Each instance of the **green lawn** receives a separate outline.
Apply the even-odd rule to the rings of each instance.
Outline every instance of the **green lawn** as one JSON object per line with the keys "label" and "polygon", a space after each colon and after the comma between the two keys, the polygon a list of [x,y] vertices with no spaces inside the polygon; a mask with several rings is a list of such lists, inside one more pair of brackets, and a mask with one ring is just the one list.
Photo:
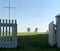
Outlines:
{"label": "green lawn", "polygon": [[41,32],[37,33],[35,33],[29,32],[31,33],[27,32],[29,33],[25,32],[21,33],[23,32],[19,33],[18,34],[18,47],[16,48],[10,49],[4,48],[0,48],[0,51],[60,51],[60,48],[53,47],[48,44],[48,34],[44,32],[45,33],[39,33]]}

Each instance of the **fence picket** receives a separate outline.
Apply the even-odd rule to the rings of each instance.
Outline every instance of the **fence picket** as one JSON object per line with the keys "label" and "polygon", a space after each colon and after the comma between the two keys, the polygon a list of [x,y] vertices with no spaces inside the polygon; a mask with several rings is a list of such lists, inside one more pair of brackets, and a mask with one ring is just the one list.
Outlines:
{"label": "fence picket", "polygon": [[3,38],[2,36],[3,39],[3,43],[4,41],[4,18],[3,21]]}
{"label": "fence picket", "polygon": [[14,29],[13,24],[13,19],[12,21],[12,42],[14,39],[13,35],[14,37],[13,33],[14,35],[13,27]]}
{"label": "fence picket", "polygon": [[6,20],[6,43],[7,41],[7,18]]}
{"label": "fence picket", "polygon": [[9,20],[9,43],[10,41],[10,18]]}

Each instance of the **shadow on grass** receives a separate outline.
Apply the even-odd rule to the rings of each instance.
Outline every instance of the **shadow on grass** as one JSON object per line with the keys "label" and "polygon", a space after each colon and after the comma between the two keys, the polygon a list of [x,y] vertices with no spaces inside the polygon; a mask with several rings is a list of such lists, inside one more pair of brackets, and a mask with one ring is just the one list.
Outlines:
{"label": "shadow on grass", "polygon": [[15,50],[15,48],[11,49],[7,49],[7,48],[0,49],[0,51],[41,51],[39,50],[44,51],[49,51],[53,50],[54,51],[58,51],[56,50],[60,51],[60,49],[59,49],[55,47],[50,46],[48,43],[48,34],[38,34],[36,35],[28,35],[22,36],[18,36],[18,46]]}

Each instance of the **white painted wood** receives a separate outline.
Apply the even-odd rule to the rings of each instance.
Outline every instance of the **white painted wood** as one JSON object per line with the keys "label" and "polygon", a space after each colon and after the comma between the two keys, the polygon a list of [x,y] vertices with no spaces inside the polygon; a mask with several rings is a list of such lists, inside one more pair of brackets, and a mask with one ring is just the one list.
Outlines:
{"label": "white painted wood", "polygon": [[7,41],[7,18],[6,20],[6,43]]}
{"label": "white painted wood", "polygon": [[53,20],[49,25],[49,29],[48,40],[49,44],[53,46],[54,45],[56,44],[56,40],[55,37],[56,39],[55,35],[56,37],[55,32],[55,26]]}
{"label": "white painted wood", "polygon": [[3,21],[3,38],[2,36],[3,39],[3,43],[4,41],[4,18]]}
{"label": "white painted wood", "polygon": [[10,18],[9,20],[9,43],[10,41]]}
{"label": "white painted wood", "polygon": [[[15,23],[14,24],[12,19],[12,23],[10,23],[11,20],[10,19],[8,24],[6,19],[6,23],[4,23],[5,20],[3,20],[3,23],[1,23],[1,19],[0,19],[0,32],[1,32],[1,27],[3,27],[3,36],[2,37],[0,36],[0,38],[2,41],[0,41],[0,48],[3,48],[4,47],[4,48],[16,48],[17,47],[17,24],[15,19]],[[10,27],[12,27],[12,41],[10,41]],[[5,33],[4,33],[4,27],[6,27],[6,41],[4,41],[4,35]],[[7,27],[9,27],[9,36],[7,36],[8,34],[7,32],[8,32]],[[1,34],[0,34],[1,35]]]}
{"label": "white painted wood", "polygon": [[13,30],[13,19],[12,22],[12,42],[14,38],[13,35],[14,33],[13,32],[14,28]]}

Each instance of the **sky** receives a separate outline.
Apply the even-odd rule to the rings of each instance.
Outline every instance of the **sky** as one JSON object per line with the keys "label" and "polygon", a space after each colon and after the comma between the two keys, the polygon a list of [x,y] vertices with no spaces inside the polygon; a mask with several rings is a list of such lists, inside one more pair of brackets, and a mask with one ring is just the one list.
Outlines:
{"label": "sky", "polygon": [[[11,8],[11,15],[10,19],[12,20],[13,18],[15,20],[16,18],[17,22],[17,26],[18,24],[17,28],[18,32],[26,32],[28,27],[31,28],[31,32],[34,32],[35,28],[38,28],[38,32],[44,32],[48,30],[48,25],[51,21],[55,21],[56,17],[55,19],[55,16],[60,13],[60,0],[11,0],[10,1],[11,1],[11,7],[17,7],[15,8]],[[8,12],[9,14],[8,9],[9,8],[5,8],[3,7],[8,7],[9,2],[9,0],[5,0],[0,0],[0,19],[9,19]]]}

